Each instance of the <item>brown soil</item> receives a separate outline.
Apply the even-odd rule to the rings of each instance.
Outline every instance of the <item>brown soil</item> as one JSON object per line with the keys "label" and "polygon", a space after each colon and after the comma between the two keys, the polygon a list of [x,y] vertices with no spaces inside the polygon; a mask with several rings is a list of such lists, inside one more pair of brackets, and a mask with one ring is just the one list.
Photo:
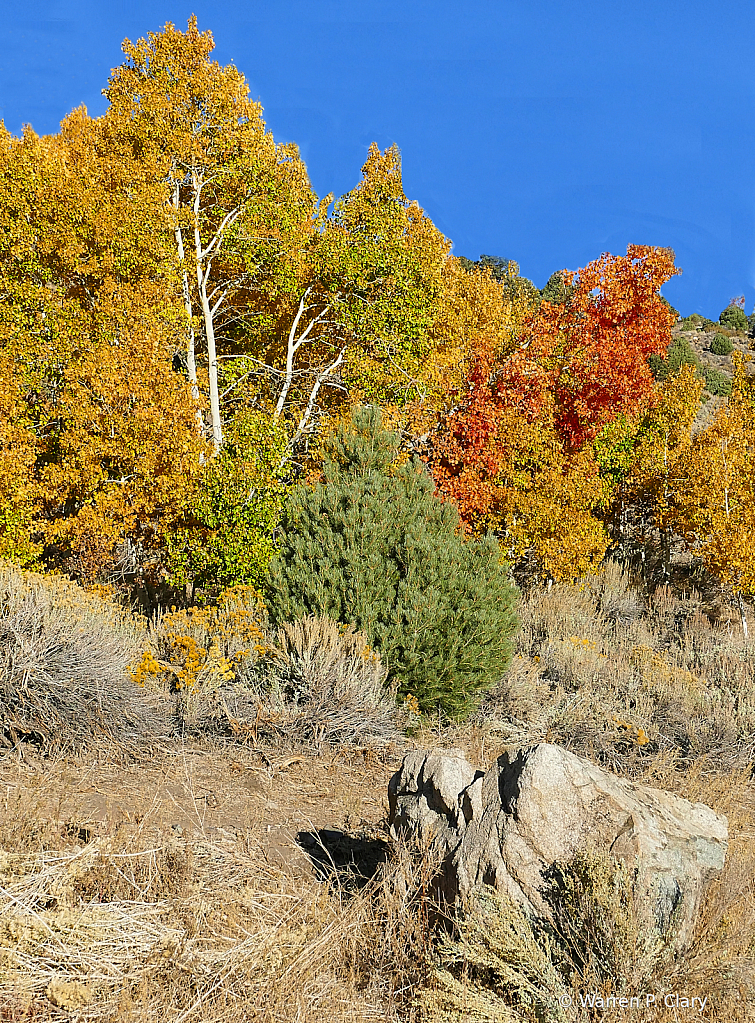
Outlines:
{"label": "brown soil", "polygon": [[46,844],[42,834],[49,833],[49,847],[84,845],[94,838],[118,835],[119,845],[177,836],[187,841],[239,846],[287,874],[316,873],[319,861],[330,858],[340,867],[351,861],[364,873],[372,873],[384,850],[388,779],[400,765],[401,754],[341,749],[314,756],[280,749],[263,753],[240,746],[212,746],[208,744],[166,747],[137,762],[123,762],[115,752],[57,760],[42,759],[23,747],[0,759],[0,846],[17,848],[21,821],[32,845]]}

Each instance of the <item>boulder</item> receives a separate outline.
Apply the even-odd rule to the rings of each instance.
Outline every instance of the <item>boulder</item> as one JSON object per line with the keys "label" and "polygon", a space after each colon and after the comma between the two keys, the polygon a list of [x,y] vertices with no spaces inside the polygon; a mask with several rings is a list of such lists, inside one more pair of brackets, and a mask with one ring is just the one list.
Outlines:
{"label": "boulder", "polygon": [[622,779],[553,744],[541,743],[500,757],[487,773],[475,769],[460,750],[409,753],[389,784],[390,825],[393,838],[404,837],[431,851],[441,864],[439,888],[449,902],[484,883],[510,894],[530,916],[548,919],[550,913],[547,898],[553,865],[566,863],[579,851],[603,853],[636,867],[634,895],[644,904],[655,927],[679,949],[690,943],[706,883],[723,868],[727,847],[727,820],[703,804],[690,802],[670,793]]}

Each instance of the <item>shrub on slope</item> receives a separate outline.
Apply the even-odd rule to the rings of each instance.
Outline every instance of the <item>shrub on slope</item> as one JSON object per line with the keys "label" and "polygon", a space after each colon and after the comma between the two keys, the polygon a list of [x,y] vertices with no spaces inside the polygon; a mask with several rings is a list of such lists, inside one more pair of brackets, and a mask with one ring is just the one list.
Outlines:
{"label": "shrub on slope", "polygon": [[267,578],[267,600],[273,622],[281,623],[311,615],[326,616],[364,632],[371,647],[379,653],[401,697],[415,696],[423,713],[439,710],[451,718],[463,718],[484,690],[503,676],[511,656],[511,638],[516,627],[514,608],[517,592],[501,562],[497,541],[492,536],[473,543],[462,536],[457,508],[436,498],[431,478],[418,461],[395,468],[398,437],[382,429],[379,410],[367,408],[355,410],[351,424],[344,424],[328,443],[323,485],[298,487],[290,498],[283,518],[281,543]]}
{"label": "shrub on slope", "polygon": [[0,561],[0,743],[6,745],[26,738],[47,750],[72,750],[107,737],[123,743],[162,733],[164,725],[162,713],[127,676],[127,668],[138,651],[141,629],[136,618],[109,602],[88,593],[67,579],[27,572],[10,563]]}

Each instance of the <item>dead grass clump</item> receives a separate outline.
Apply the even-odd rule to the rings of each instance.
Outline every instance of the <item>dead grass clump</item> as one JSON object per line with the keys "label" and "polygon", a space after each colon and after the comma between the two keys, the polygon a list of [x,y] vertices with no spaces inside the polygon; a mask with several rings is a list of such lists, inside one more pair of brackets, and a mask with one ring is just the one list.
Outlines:
{"label": "dead grass clump", "polygon": [[55,1005],[79,1012],[78,1020],[168,1020],[223,1021],[300,1019],[301,1023],[413,1019],[409,1006],[430,940],[421,878],[407,861],[395,861],[363,889],[345,889],[277,871],[238,843],[221,846],[172,838],[167,844],[144,847],[138,840],[123,848],[102,837],[75,851],[0,855],[0,1006],[32,1006],[42,1015]]}
{"label": "dead grass clump", "polygon": [[606,622],[613,624],[615,628],[625,628],[642,617],[645,611],[645,602],[638,588],[638,583],[627,570],[615,561],[607,561],[599,572],[588,577],[585,588],[595,602],[595,608]]}
{"label": "dead grass clump", "polygon": [[132,900],[148,901],[153,893],[159,893],[160,898],[179,896],[186,890],[191,878],[193,865],[191,847],[174,839],[160,846],[134,856],[128,849],[119,852],[107,847],[99,849],[96,856],[89,864],[84,872],[75,877],[72,886],[73,896],[86,903],[105,903],[124,902]]}
{"label": "dead grass clump", "polygon": [[137,618],[115,605],[87,592],[65,578],[23,571],[7,561],[0,564],[0,743],[9,746],[22,739],[34,742],[47,751],[79,749],[107,738],[132,745],[165,732],[166,720],[158,701],[148,701],[125,673],[138,649],[143,631]]}
{"label": "dead grass clump", "polygon": [[342,626],[327,618],[311,616],[292,623],[285,623],[278,631],[275,645],[268,655],[264,696],[273,713],[288,721],[284,729],[290,738],[333,745],[351,745],[377,741],[393,742],[400,739],[395,694],[385,687],[387,671],[378,654],[370,649],[365,635],[350,626]]}
{"label": "dead grass clump", "polygon": [[409,1013],[417,989],[426,987],[432,980],[437,936],[444,933],[451,923],[445,904],[438,890],[440,862],[430,846],[419,848],[409,845],[406,839],[391,839],[389,860],[380,867],[372,885],[365,895],[369,900],[364,932],[360,937],[368,945],[355,947],[354,960],[359,972],[366,977],[365,970],[374,971],[380,979],[386,1003],[402,1005],[404,1012]]}

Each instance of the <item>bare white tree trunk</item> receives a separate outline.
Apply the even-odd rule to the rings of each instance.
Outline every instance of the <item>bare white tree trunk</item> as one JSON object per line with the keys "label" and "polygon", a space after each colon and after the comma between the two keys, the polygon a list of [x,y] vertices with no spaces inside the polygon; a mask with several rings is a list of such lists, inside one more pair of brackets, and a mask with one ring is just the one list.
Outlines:
{"label": "bare white tree trunk", "polygon": [[741,592],[740,591],[737,595],[739,611],[740,613],[743,634],[746,641],[748,640],[748,625],[744,603]]}
{"label": "bare white tree trunk", "polygon": [[[185,259],[185,250],[180,226],[177,221],[174,232],[181,267],[183,300],[188,324],[187,357],[187,370],[193,398],[197,404],[196,415],[200,434],[204,436],[204,424],[199,405],[200,397],[197,378],[195,344],[195,333],[193,323],[193,312],[190,293],[188,274]],[[179,185],[177,181],[174,192],[174,205],[177,215],[179,208]],[[200,455],[200,462],[204,463],[204,455]]]}
{"label": "bare white tree trunk", "polygon": [[[306,407],[301,417],[295,433],[289,444],[289,451],[293,448],[303,435],[314,412],[317,396],[323,384],[331,378],[334,371],[342,364],[346,351],[346,347],[344,347],[333,362],[319,373],[314,384]],[[289,457],[288,452],[281,463],[281,467],[285,464]]]}
{"label": "bare white tree trunk", "polygon": [[[198,402],[199,396],[196,368],[195,343],[195,333],[193,323],[193,312],[190,293],[188,274],[185,259],[185,250],[180,226],[177,222],[174,231],[178,254],[181,266],[182,280],[182,292],[188,325],[187,362],[187,368],[193,396]],[[179,208],[179,186],[176,182],[174,197],[174,206],[178,214]]]}
{"label": "bare white tree trunk", "polygon": [[294,379],[294,363],[296,354],[301,346],[308,340],[312,339],[310,335],[313,329],[317,324],[322,322],[329,311],[329,306],[324,307],[307,325],[301,334],[297,338],[296,334],[304,314],[312,307],[305,304],[312,288],[307,288],[300,300],[296,314],[288,334],[287,345],[286,365],[282,387],[275,407],[275,417],[278,418],[282,412]]}
{"label": "bare white tree trunk", "polygon": [[[210,289],[210,278],[213,259],[222,247],[228,229],[246,210],[246,202],[240,204],[226,214],[210,239],[204,245],[201,236],[200,214],[202,189],[212,180],[203,178],[201,168],[191,169],[192,208],[194,225],[194,255],[198,301],[201,312],[207,351],[212,442],[215,453],[219,452],[223,443],[223,437],[218,380],[218,362],[215,327],[218,310],[237,284],[233,281],[216,282]],[[288,334],[285,368],[280,373],[281,384],[274,411],[277,420],[282,414],[297,376],[296,362],[297,354],[303,345],[316,339],[318,335],[316,328],[327,325],[331,304],[316,311],[317,303],[308,304],[312,288],[308,287],[300,299]],[[183,275],[182,283],[184,303],[190,327],[187,355],[188,374],[194,396],[199,400],[196,369],[195,336],[192,324],[192,300],[185,260],[184,242],[180,228],[176,223],[175,238]],[[313,416],[319,391],[342,363],[346,352],[345,346],[332,363],[318,372],[310,369],[308,375],[316,374],[312,389],[289,449],[302,437]],[[177,213],[179,206],[179,184],[174,187],[174,204]]]}
{"label": "bare white tree trunk", "polygon": [[202,183],[195,171],[192,176],[194,191],[194,233],[196,268],[198,290],[204,325],[208,362],[210,409],[213,448],[216,454],[220,451],[223,442],[218,385],[218,366],[215,339],[213,311],[207,293],[207,286],[211,265],[211,257],[207,250],[203,250],[199,226],[199,212]]}
{"label": "bare white tree trunk", "polygon": [[204,322],[208,357],[210,409],[213,446],[216,454],[220,451],[223,441],[218,384],[218,367],[212,311],[206,293],[205,285],[200,270],[198,274],[200,286],[200,300]]}

